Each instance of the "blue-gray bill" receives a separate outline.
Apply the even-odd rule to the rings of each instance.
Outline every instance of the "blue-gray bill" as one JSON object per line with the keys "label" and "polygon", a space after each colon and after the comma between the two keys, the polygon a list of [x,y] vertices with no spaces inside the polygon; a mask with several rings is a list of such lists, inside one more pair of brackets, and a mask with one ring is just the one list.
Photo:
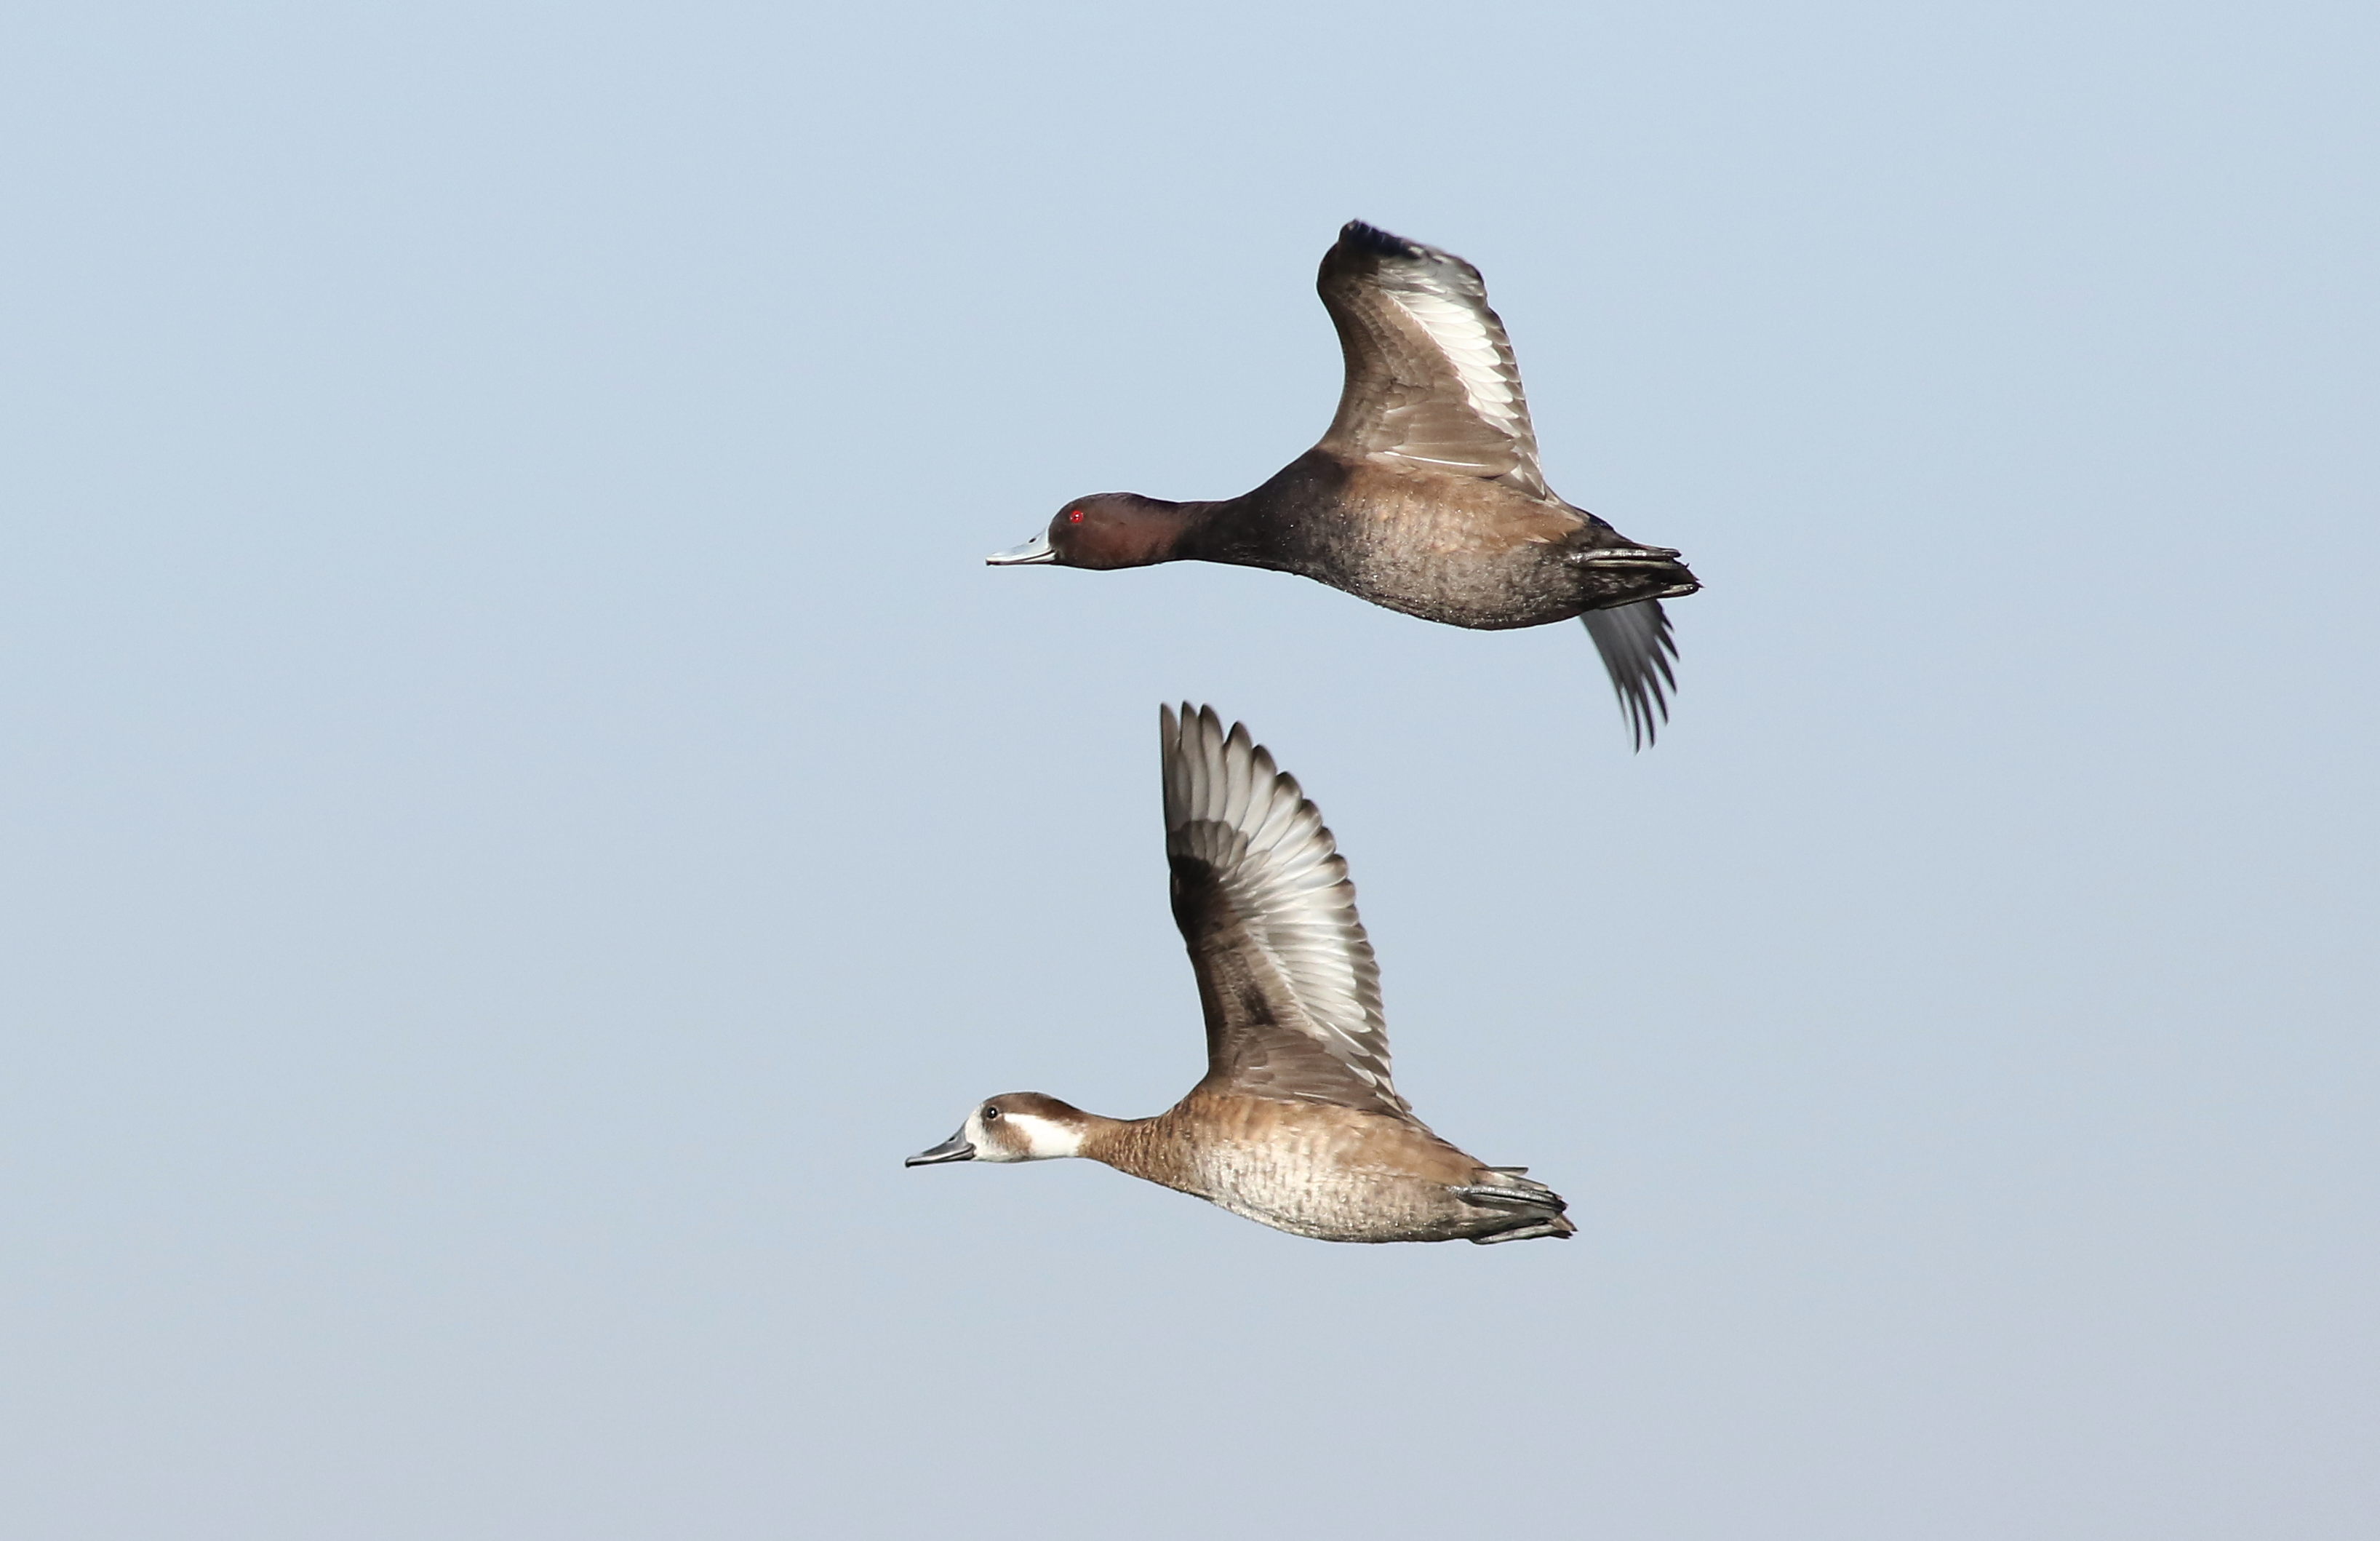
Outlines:
{"label": "blue-gray bill", "polygon": [[1044,564],[1055,562],[1057,555],[1045,531],[1023,544],[990,555],[986,559],[986,564],[995,566]]}
{"label": "blue-gray bill", "polygon": [[904,1167],[916,1167],[974,1159],[976,1155],[975,1147],[965,1137],[965,1132],[963,1129],[946,1141],[905,1159]]}

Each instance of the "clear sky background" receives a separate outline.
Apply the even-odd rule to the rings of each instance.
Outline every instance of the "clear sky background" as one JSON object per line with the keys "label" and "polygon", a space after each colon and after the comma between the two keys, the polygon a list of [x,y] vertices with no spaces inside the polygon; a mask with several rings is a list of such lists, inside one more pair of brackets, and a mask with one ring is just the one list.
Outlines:
{"label": "clear sky background", "polygon": [[[2380,1521],[2380,1047],[2374,866],[2380,17],[2368,4],[1407,6],[20,5],[0,22],[0,1531],[42,1539],[892,1537],[2364,1538]],[[985,1094],[1033,1088],[1120,1116],[1160,1109],[1200,1071],[1196,999],[1163,898],[1155,707],[1186,696],[1250,721],[1337,828],[1382,959],[1402,1089],[1451,1138],[1556,1183],[1583,1229],[1573,1243],[1354,1249],[1294,1240],[1087,1164],[902,1170]],[[1578,627],[1486,636],[1424,625],[1286,576],[1196,566],[1112,575],[982,568],[1084,492],[1231,495],[1303,450],[1330,420],[1341,365],[1312,271],[1350,216],[1476,261],[1516,341],[1553,485],[1694,564],[1674,728],[1636,756]]]}

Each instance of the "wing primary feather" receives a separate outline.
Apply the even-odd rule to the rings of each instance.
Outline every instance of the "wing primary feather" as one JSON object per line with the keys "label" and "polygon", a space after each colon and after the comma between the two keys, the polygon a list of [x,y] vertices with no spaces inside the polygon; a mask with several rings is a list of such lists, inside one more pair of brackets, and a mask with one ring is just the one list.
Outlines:
{"label": "wing primary feather", "polygon": [[1169,709],[1160,713],[1160,740],[1166,752],[1167,848],[1173,869],[1176,914],[1198,971],[1209,1017],[1210,1082],[1219,1080],[1244,1093],[1333,1103],[1410,1119],[1410,1109],[1394,1091],[1375,957],[1363,930],[1345,862],[1316,806],[1240,723],[1227,728],[1212,708],[1184,705],[1178,717]]}

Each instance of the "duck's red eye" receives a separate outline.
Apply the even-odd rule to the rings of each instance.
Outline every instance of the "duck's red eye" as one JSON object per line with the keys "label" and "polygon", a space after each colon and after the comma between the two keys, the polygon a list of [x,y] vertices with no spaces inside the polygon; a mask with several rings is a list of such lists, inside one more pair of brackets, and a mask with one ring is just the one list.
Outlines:
{"label": "duck's red eye", "polygon": [[1084,520],[1084,512],[1079,508],[1070,511],[1067,517],[1070,523],[1075,524],[1080,524]]}

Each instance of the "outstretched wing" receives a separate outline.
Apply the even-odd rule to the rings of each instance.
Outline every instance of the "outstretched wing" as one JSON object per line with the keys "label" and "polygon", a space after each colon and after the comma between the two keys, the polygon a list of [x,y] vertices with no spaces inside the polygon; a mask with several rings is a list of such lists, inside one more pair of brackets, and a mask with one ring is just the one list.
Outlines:
{"label": "outstretched wing", "polygon": [[1480,273],[1461,257],[1351,221],[1322,261],[1317,287],[1342,338],[1346,380],[1337,415],[1318,446],[1351,459],[1402,459],[1427,467],[1505,480],[1534,495],[1548,495],[1538,469],[1537,449],[1512,351],[1500,320],[1488,306]]}
{"label": "outstretched wing", "polygon": [[1316,807],[1239,724],[1226,732],[1213,709],[1184,704],[1180,717],[1161,707],[1164,806],[1173,911],[1191,955],[1205,1012],[1209,1055],[1208,1084],[1255,1095],[1331,1104],[1407,1118],[1411,1111],[1393,1087],[1375,957],[1360,923],[1344,862]]}
{"label": "outstretched wing", "polygon": [[1676,647],[1665,609],[1657,599],[1586,612],[1580,618],[1601,656],[1639,751],[1655,740],[1658,723],[1668,719],[1667,692],[1676,687],[1670,661],[1676,656]]}

